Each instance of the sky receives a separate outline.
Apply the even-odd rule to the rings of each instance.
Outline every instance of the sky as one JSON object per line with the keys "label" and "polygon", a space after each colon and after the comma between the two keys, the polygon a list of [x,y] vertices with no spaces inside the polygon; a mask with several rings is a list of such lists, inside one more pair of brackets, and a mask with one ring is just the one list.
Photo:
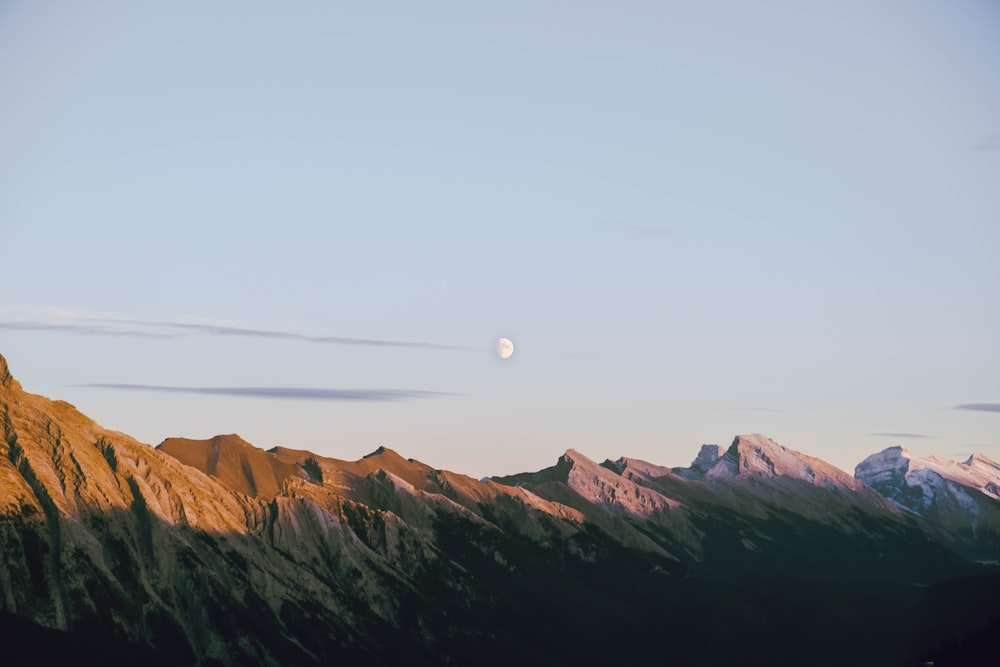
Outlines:
{"label": "sky", "polygon": [[[689,465],[702,443],[728,444],[738,433],[760,433],[850,471],[861,459],[890,445],[957,460],[977,451],[1000,460],[1000,7],[990,0],[713,3],[634,2],[380,3],[92,2],[0,1],[0,352],[28,391],[67,400],[101,424],[155,445],[165,438],[237,433],[263,449],[280,445],[353,460],[383,445],[429,464],[479,477],[540,469],[571,447],[599,461],[624,455],[670,466]],[[494,349],[501,335],[514,341],[514,356],[500,361]]]}

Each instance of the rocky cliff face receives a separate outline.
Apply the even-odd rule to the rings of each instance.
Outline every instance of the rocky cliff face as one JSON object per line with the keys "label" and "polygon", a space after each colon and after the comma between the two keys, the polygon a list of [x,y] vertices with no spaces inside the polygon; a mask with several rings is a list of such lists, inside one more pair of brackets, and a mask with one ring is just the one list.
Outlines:
{"label": "rocky cliff face", "polygon": [[[738,436],[730,448],[704,448],[690,468],[672,469],[625,457],[598,464],[572,449],[542,471],[483,481],[436,469],[383,448],[355,462],[283,448],[264,451],[232,434],[207,440],[167,439],[156,449],[98,425],[67,404],[25,392],[0,357],[0,610],[15,619],[71,633],[72,656],[96,643],[134,646],[171,664],[542,664],[613,661],[622,656],[616,637],[638,637],[682,664],[719,664],[743,656],[755,638],[782,628],[782,645],[761,655],[766,664],[797,664],[804,650],[833,665],[853,653],[843,640],[880,642],[867,664],[886,664],[911,650],[920,616],[914,609],[911,584],[944,580],[969,568],[948,551],[948,533],[925,531],[925,519],[902,510],[865,485],[827,464],[757,436]],[[979,459],[964,464],[966,473],[989,477],[992,463]],[[872,614],[858,610],[858,591],[865,591]],[[815,630],[833,624],[837,637]]]}

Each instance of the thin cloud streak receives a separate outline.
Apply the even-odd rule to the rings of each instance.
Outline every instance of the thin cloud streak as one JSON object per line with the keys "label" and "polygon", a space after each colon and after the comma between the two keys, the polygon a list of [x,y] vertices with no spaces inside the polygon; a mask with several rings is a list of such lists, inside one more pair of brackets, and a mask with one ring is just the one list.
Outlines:
{"label": "thin cloud streak", "polygon": [[989,412],[996,412],[1000,413],[1000,403],[971,403],[969,404],[963,404],[955,406],[953,409],[960,410]]}
{"label": "thin cloud streak", "polygon": [[50,322],[35,320],[0,320],[0,329],[20,331],[51,331],[96,336],[130,337],[150,339],[175,339],[187,334],[286,340],[325,344],[374,347],[449,350],[469,350],[464,346],[439,344],[426,342],[305,334],[295,332],[224,325],[186,322],[152,321],[122,318],[76,316],[75,320]]}
{"label": "thin cloud streak", "polygon": [[867,434],[870,436],[898,438],[913,439],[933,439],[938,437],[936,436],[923,434],[907,433],[885,432],[875,432]]}
{"label": "thin cloud streak", "polygon": [[51,331],[75,333],[85,335],[131,337],[159,339],[166,339],[178,337],[172,334],[153,332],[131,329],[112,329],[97,326],[67,323],[19,322],[0,321],[0,329],[23,331]]}
{"label": "thin cloud streak", "polygon": [[415,348],[451,350],[469,349],[461,346],[446,345],[421,342],[331,336],[317,336],[277,330],[258,329],[232,326],[195,323],[120,319],[93,318],[93,321],[110,322],[147,326],[179,329],[207,335],[241,337],[252,337],[269,339],[290,340],[319,343],[362,346]]}
{"label": "thin cloud streak", "polygon": [[395,402],[416,399],[460,395],[452,393],[418,390],[386,389],[334,389],[291,387],[194,387],[109,383],[94,383],[73,386],[88,388],[209,395],[292,400],[312,400],[366,402]]}

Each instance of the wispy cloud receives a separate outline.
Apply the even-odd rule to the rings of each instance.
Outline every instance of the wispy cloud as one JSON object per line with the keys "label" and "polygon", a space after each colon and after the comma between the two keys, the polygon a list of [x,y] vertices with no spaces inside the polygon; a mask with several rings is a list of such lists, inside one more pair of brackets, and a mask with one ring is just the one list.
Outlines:
{"label": "wispy cloud", "polygon": [[731,407],[730,410],[743,411],[767,412],[772,413],[777,413],[782,411],[774,408],[762,407]]}
{"label": "wispy cloud", "polygon": [[992,412],[1000,412],[1000,403],[970,403],[968,404],[963,404],[955,406],[954,409],[961,410],[975,411]]}
{"label": "wispy cloud", "polygon": [[0,329],[27,331],[50,331],[74,333],[78,334],[100,336],[111,336],[153,338],[163,339],[177,337],[168,333],[142,330],[70,323],[21,322],[15,321],[0,321]]}
{"label": "wispy cloud", "polygon": [[47,331],[96,336],[108,336],[156,339],[171,339],[191,335],[253,338],[295,341],[322,344],[392,348],[413,348],[443,350],[464,350],[468,347],[427,342],[328,335],[318,335],[299,332],[245,327],[233,325],[184,321],[149,320],[109,317],[98,317],[75,313],[61,312],[52,317],[20,318],[9,318],[0,313],[0,329],[28,331]]}
{"label": "wispy cloud", "polygon": [[872,433],[868,433],[869,436],[884,437],[904,439],[933,439],[938,437],[936,436],[924,434],[908,433],[886,432],[874,432]]}
{"label": "wispy cloud", "polygon": [[347,401],[362,402],[392,402],[416,399],[459,395],[451,393],[419,390],[389,389],[341,389],[290,387],[192,387],[137,384],[95,383],[91,384],[74,385],[79,387],[116,390],[159,392],[241,397],[295,400]]}
{"label": "wispy cloud", "polygon": [[200,323],[93,318],[92,321],[163,328],[215,336],[250,337],[278,340],[289,340],[315,343],[383,347],[399,347],[458,350],[465,347],[423,342],[306,334],[286,331]]}

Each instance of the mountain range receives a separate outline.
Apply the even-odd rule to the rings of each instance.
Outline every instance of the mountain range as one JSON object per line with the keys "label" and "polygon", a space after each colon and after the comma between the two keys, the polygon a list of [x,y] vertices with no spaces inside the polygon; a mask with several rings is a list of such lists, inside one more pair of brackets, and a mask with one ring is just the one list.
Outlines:
{"label": "mountain range", "polygon": [[627,457],[596,462],[570,448],[545,470],[480,480],[426,465],[383,447],[354,462],[281,447],[263,450],[232,434],[201,440],[169,437],[155,448],[93,422],[70,404],[25,392],[0,355],[0,553],[0,600],[6,637],[32,656],[128,664],[271,665],[369,664],[593,664],[631,660],[639,664],[963,664],[991,647],[1000,599],[1000,465],[977,453],[964,463],[913,457],[895,446],[859,463],[854,475],[758,434],[736,436],[729,448],[704,444],[689,467],[667,467]]}

